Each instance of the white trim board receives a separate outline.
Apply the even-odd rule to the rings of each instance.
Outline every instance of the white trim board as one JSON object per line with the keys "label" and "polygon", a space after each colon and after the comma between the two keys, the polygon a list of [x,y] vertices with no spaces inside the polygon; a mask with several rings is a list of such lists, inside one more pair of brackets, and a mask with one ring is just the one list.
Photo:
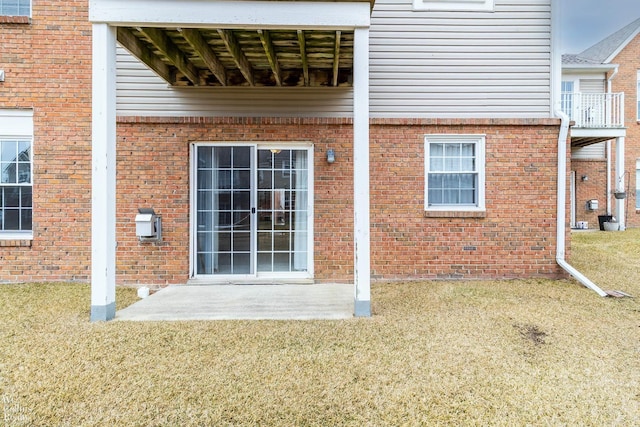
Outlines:
{"label": "white trim board", "polygon": [[366,2],[302,2],[284,1],[279,2],[265,1],[227,1],[185,0],[179,2],[164,0],[91,0],[89,6],[89,21],[96,23],[100,22],[118,26],[132,26],[140,24],[171,27],[226,28],[258,28],[262,29],[277,28],[281,29],[292,28],[324,29],[331,28],[339,29],[344,28],[370,27],[370,4]]}

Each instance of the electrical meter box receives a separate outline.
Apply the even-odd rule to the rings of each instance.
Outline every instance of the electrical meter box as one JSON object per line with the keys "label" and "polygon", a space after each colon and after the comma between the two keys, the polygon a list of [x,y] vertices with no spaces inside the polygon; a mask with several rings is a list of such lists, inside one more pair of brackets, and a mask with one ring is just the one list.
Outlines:
{"label": "electrical meter box", "polygon": [[152,208],[140,208],[135,220],[136,226],[136,235],[142,240],[159,240],[160,236],[160,217],[156,215]]}

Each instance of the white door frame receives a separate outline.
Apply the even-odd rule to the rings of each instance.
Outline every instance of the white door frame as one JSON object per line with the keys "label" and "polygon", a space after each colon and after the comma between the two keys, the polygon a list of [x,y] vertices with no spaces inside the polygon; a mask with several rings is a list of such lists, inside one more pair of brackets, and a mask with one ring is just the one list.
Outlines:
{"label": "white door frame", "polygon": [[576,172],[572,170],[570,173],[570,228],[576,228]]}
{"label": "white door frame", "polygon": [[[254,141],[250,142],[243,141],[217,142],[199,141],[190,143],[190,230],[189,271],[190,283],[208,284],[245,283],[311,283],[314,277],[314,184],[314,153],[313,144],[308,142],[267,142],[263,143]],[[240,146],[249,147],[253,149],[251,157],[251,204],[254,209],[257,204],[257,187],[255,183],[257,175],[257,150],[261,149],[306,150],[308,154],[307,162],[308,166],[308,204],[307,231],[308,235],[307,244],[307,272],[259,272],[257,266],[257,224],[255,220],[256,213],[252,214],[251,229],[251,250],[252,274],[206,275],[198,275],[196,272],[197,232],[196,228],[197,224],[197,167],[196,149],[201,146],[235,147]]]}

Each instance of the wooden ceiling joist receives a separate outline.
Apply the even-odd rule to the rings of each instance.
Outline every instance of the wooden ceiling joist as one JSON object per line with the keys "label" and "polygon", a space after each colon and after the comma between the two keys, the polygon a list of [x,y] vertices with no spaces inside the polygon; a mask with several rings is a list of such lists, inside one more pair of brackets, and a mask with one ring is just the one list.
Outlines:
{"label": "wooden ceiling joist", "polygon": [[176,46],[166,34],[166,33],[156,28],[139,28],[139,31],[146,36],[157,49],[165,55],[168,59],[194,86],[198,86],[200,82],[198,70],[185,56],[181,50]]}
{"label": "wooden ceiling joist", "polygon": [[335,88],[338,84],[338,75],[339,71],[340,53],[341,31],[336,31],[335,36],[334,54],[333,61],[333,74],[332,76],[333,78],[332,84]]}
{"label": "wooden ceiling joist", "polygon": [[233,58],[238,68],[249,84],[250,86],[254,86],[254,78],[252,68],[247,58],[243,52],[236,38],[231,30],[219,29],[218,32],[229,52]]}
{"label": "wooden ceiling joist", "polygon": [[271,67],[277,86],[282,86],[282,78],[280,66],[278,60],[271,38],[269,31],[263,30],[258,30],[259,36],[269,63]]}
{"label": "wooden ceiling joist", "polygon": [[307,58],[306,40],[305,35],[303,30],[297,30],[298,42],[299,42],[300,54],[302,65],[304,80],[304,86],[310,86],[309,72],[308,57]]}
{"label": "wooden ceiling joist", "polygon": [[150,27],[119,27],[118,32],[118,42],[168,83],[174,87],[197,86],[219,86],[300,87],[347,87],[352,85],[354,32],[346,30],[289,29],[258,28],[254,29]]}
{"label": "wooden ceiling joist", "polygon": [[139,59],[160,77],[165,80],[168,84],[173,85],[176,83],[176,77],[168,65],[165,63],[140,41],[131,30],[120,26],[117,30],[117,41],[133,55]]}
{"label": "wooden ceiling joist", "polygon": [[184,28],[179,30],[180,33],[193,49],[195,53],[199,56],[222,86],[226,86],[227,82],[227,74],[224,66],[210,47],[202,35],[197,29]]}

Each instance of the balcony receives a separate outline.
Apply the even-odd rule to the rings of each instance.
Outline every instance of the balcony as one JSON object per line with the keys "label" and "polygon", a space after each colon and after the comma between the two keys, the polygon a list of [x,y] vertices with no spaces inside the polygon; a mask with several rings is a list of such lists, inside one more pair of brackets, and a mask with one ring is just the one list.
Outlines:
{"label": "balcony", "polygon": [[624,120],[624,93],[597,93],[563,92],[561,96],[562,111],[574,122],[571,133],[572,146],[577,147],[584,146],[626,135]]}
{"label": "balcony", "polygon": [[624,127],[624,93],[582,93],[578,92],[570,93],[566,92],[562,94],[562,109],[575,123],[574,127],[583,128],[619,128]]}

